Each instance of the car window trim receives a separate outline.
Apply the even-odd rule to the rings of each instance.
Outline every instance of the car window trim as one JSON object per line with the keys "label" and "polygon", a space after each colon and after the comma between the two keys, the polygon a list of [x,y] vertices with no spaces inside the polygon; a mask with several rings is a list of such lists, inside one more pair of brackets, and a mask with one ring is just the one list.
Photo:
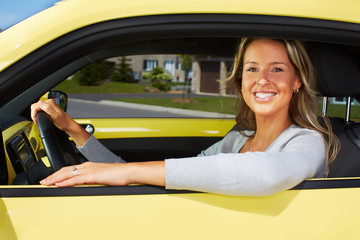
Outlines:
{"label": "car window trim", "polygon": [[[64,188],[50,187],[34,187],[30,186],[26,187],[0,187],[0,198],[37,197],[59,197],[92,196],[106,196],[113,195],[111,196],[132,195],[145,195],[168,194],[182,194],[197,193],[201,194],[202,192],[186,190],[169,190],[164,187],[145,185],[132,185],[128,186],[81,186]],[[360,178],[349,178],[347,179],[314,179],[306,180],[288,191],[299,190],[313,190],[347,188],[360,188]]]}

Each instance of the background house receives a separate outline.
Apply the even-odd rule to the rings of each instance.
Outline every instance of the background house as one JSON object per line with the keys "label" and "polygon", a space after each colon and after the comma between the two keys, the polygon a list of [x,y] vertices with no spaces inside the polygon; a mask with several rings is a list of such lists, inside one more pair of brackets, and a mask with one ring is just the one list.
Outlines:
{"label": "background house", "polygon": [[[185,74],[183,70],[181,70],[181,61],[177,55],[135,55],[133,56],[126,56],[126,58],[130,59],[129,63],[131,67],[136,74],[141,77],[144,72],[148,72],[157,67],[162,67],[168,75],[172,76],[172,82],[185,82]],[[118,61],[117,58],[112,58],[107,60],[114,63]]]}
{"label": "background house", "polygon": [[193,63],[192,80],[192,88],[195,93],[206,94],[219,94],[223,95],[232,93],[228,89],[227,91],[224,81],[227,76],[229,71],[231,71],[231,67],[233,62],[233,58],[218,57],[210,56],[195,56]]}

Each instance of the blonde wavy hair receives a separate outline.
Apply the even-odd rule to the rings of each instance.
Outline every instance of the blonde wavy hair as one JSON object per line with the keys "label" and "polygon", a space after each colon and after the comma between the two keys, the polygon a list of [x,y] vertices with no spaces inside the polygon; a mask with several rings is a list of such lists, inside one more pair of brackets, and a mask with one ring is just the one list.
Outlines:
{"label": "blonde wavy hair", "polygon": [[[324,115],[322,117],[326,127],[322,126],[317,115],[317,112],[321,112],[318,105],[317,100],[318,93],[316,91],[316,76],[314,68],[303,43],[297,40],[273,39],[274,40],[283,43],[287,51],[289,59],[293,66],[297,75],[300,77],[302,84],[298,92],[294,93],[290,101],[289,114],[293,124],[297,125],[304,128],[315,130],[322,134],[327,151],[326,175],[339,150],[339,142],[335,134],[333,134],[330,122]],[[255,117],[255,113],[248,107],[243,98],[241,93],[243,62],[245,53],[249,45],[258,38],[250,38],[244,37],[241,42],[235,58],[232,71],[226,81],[230,83],[229,87],[235,87],[238,95],[238,104],[239,110],[236,116],[236,121],[241,134],[246,135],[244,130],[251,130],[255,132],[257,128]]]}

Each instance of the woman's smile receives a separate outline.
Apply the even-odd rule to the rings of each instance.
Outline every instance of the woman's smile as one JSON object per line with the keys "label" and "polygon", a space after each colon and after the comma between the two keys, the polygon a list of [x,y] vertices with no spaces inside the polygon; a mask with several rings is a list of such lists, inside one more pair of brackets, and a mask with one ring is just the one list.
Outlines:
{"label": "woman's smile", "polygon": [[278,93],[274,91],[265,90],[263,91],[257,91],[253,92],[253,96],[255,97],[256,101],[261,102],[268,102],[272,100]]}

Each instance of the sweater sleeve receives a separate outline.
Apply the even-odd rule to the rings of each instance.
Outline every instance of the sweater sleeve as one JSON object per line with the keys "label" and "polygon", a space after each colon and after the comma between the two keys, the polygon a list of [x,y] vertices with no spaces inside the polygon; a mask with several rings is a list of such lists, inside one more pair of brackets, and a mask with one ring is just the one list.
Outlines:
{"label": "sweater sleeve", "polygon": [[313,130],[311,134],[304,134],[294,137],[289,140],[281,147],[281,151],[236,153],[222,153],[218,155],[179,159],[169,159],[165,161],[166,175],[166,189],[185,189],[198,191],[232,195],[253,196],[261,196],[274,194],[278,192],[292,188],[304,180],[315,176],[319,176],[324,173],[325,159],[325,148],[322,136]]}
{"label": "sweater sleeve", "polygon": [[77,148],[88,160],[92,162],[111,163],[121,163],[119,162],[125,163],[126,161],[121,158],[122,157],[116,155],[113,153],[102,144],[92,135],[91,136],[83,146]]}

